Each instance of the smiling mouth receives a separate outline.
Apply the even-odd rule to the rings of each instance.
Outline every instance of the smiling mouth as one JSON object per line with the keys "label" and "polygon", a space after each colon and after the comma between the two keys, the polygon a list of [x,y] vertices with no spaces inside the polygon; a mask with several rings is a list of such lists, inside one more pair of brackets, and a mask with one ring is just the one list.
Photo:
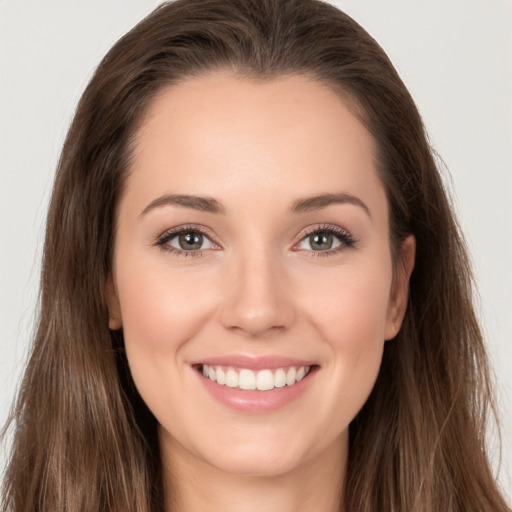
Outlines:
{"label": "smiling mouth", "polygon": [[200,364],[196,366],[197,370],[206,378],[219,385],[246,391],[269,391],[277,388],[281,388],[293,386],[308,376],[317,366],[294,366],[270,369],[262,369],[258,371],[254,371],[246,368],[238,368],[215,365]]}

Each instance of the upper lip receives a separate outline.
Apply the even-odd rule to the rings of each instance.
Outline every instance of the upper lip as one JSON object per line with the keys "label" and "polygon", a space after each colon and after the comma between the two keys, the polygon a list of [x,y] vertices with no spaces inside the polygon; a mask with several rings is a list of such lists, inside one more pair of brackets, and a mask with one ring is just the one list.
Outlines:
{"label": "upper lip", "polygon": [[234,354],[230,355],[209,357],[191,362],[192,366],[205,365],[220,366],[251,369],[251,370],[272,369],[287,367],[292,367],[313,366],[315,363],[311,361],[281,356],[251,356]]}

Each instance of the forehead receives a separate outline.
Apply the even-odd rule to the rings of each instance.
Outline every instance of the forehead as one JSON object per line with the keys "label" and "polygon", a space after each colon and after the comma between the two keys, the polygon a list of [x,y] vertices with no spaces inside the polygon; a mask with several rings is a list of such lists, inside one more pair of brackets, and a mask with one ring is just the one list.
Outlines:
{"label": "forehead", "polygon": [[375,170],[373,138],[338,93],[329,87],[309,77],[300,75],[286,76],[269,81],[262,81],[238,77],[226,72],[187,80],[164,89],[150,105],[135,139],[131,172],[128,179],[127,196],[132,190],[138,198],[149,202],[155,194],[182,193],[214,196],[222,200],[226,194],[247,200],[259,196],[274,197],[277,202],[292,201],[297,197],[319,193],[344,191],[363,196],[383,196],[383,188]]}

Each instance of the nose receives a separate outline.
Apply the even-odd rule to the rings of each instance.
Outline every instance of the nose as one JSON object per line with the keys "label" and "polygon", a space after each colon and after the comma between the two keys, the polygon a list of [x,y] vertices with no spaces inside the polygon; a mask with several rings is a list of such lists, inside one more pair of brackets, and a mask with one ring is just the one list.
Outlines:
{"label": "nose", "polygon": [[224,282],[224,298],[220,316],[221,322],[227,329],[240,332],[252,338],[264,336],[277,331],[282,331],[290,327],[295,318],[295,311],[290,287],[283,266],[269,254],[242,256],[227,269],[228,275]]}

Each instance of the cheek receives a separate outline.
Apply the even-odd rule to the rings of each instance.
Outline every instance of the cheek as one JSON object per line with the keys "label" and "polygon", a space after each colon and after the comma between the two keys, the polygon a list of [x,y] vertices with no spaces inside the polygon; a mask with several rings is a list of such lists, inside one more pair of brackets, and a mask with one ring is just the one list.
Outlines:
{"label": "cheek", "polygon": [[204,289],[199,289],[201,277],[189,275],[185,272],[169,272],[169,269],[161,266],[146,266],[140,265],[139,269],[133,266],[128,273],[121,268],[118,274],[124,277],[118,283],[118,292],[121,299],[121,313],[125,337],[136,343],[151,345],[156,349],[160,344],[164,350],[173,346],[181,340],[185,340],[193,336],[195,327],[199,324],[198,320],[211,301],[208,291]]}
{"label": "cheek", "polygon": [[[118,293],[121,299],[121,311],[126,352],[131,374],[137,389],[148,407],[162,424],[176,435],[186,438],[188,429],[182,425],[181,417],[196,414],[190,410],[193,404],[187,397],[186,391],[190,386],[191,376],[184,361],[188,344],[209,319],[212,309],[212,290],[201,286],[201,282],[208,282],[205,276],[197,272],[170,271],[169,266],[148,262],[144,263],[141,258],[139,265],[133,265],[119,269]],[[180,417],[169,412],[177,410],[182,411]]]}
{"label": "cheek", "polygon": [[[353,268],[346,272],[340,272],[338,279],[324,280],[324,293],[318,295],[314,300],[304,301],[303,311],[307,311],[309,322],[319,334],[330,355],[325,370],[329,372],[329,378],[337,388],[342,406],[338,410],[344,422],[351,421],[365,402],[373,387],[379,371],[385,340],[385,332],[391,282],[390,266],[376,266],[357,270]],[[317,274],[316,289],[322,284]]]}
{"label": "cheek", "polygon": [[176,386],[181,382],[183,367],[182,347],[193,338],[204,323],[211,309],[212,298],[210,290],[200,288],[200,281],[205,281],[205,276],[193,275],[186,272],[170,272],[168,266],[145,263],[141,257],[139,265],[129,265],[129,262],[121,262],[117,274],[119,278],[117,284],[121,313],[125,345],[132,375],[141,395],[150,403],[154,397],[153,389],[161,389],[162,382],[168,381]]}
{"label": "cheek", "polygon": [[[309,311],[310,320],[331,344],[335,347],[358,350],[363,349],[365,345],[383,341],[389,304],[392,274],[391,265],[384,262],[380,264],[371,264],[342,268],[337,272],[321,274],[317,273],[311,278],[311,282],[305,282],[302,290],[303,304],[304,311]],[[309,290],[315,290],[316,294],[311,294]]]}

